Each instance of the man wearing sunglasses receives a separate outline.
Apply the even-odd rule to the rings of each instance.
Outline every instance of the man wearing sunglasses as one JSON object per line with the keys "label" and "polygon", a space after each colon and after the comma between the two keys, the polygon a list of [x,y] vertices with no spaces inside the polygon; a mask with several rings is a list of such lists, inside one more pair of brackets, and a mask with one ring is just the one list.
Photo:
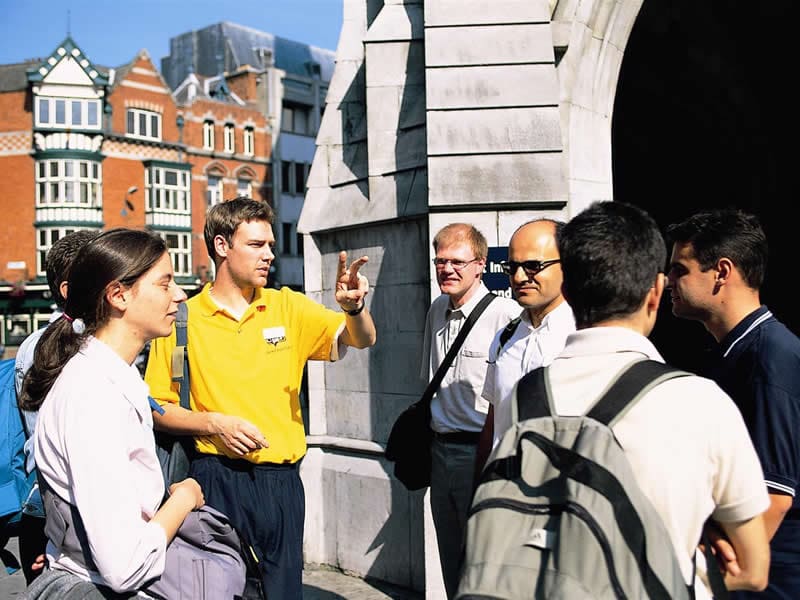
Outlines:
{"label": "man wearing sunglasses", "polygon": [[[431,427],[433,431],[430,498],[433,519],[436,530],[443,577],[448,598],[453,598],[456,592],[468,510],[472,496],[472,483],[478,438],[486,417],[487,405],[480,395],[486,370],[489,345],[495,332],[517,316],[521,309],[510,299],[496,297],[486,308],[469,332],[431,401]],[[427,315],[420,376],[427,382],[431,380],[457,336],[464,322],[484,296],[490,293],[482,281],[488,250],[487,240],[474,226],[464,223],[453,223],[440,230],[433,239],[435,276],[442,295],[433,300]]]}
{"label": "man wearing sunglasses", "polygon": [[524,224],[515,231],[509,243],[509,260],[501,265],[504,272],[508,275],[513,295],[523,310],[519,318],[496,333],[489,351],[489,361],[482,395],[490,404],[478,449],[478,467],[482,467],[492,447],[512,424],[511,395],[518,380],[531,370],[550,363],[563,349],[567,336],[576,329],[571,309],[562,296],[561,287],[563,279],[556,239],[564,223],[551,219],[539,219]]}

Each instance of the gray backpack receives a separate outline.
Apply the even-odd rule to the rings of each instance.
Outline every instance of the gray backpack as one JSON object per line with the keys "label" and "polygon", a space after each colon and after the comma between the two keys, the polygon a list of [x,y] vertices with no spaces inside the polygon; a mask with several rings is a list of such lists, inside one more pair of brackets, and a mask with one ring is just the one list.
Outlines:
{"label": "gray backpack", "polygon": [[[243,544],[236,530],[225,515],[206,505],[189,513],[166,549],[165,568],[161,577],[147,584],[143,589],[151,597],[163,600],[252,600],[264,598],[257,574],[257,568],[249,547]],[[81,516],[76,507],[56,494],[40,473],[39,481],[46,512],[45,533],[58,550],[89,570],[97,571]],[[130,594],[115,594],[102,586],[98,586],[108,598],[128,598]],[[43,588],[41,595],[29,594],[27,599],[46,598],[48,590]]]}
{"label": "gray backpack", "polygon": [[520,599],[545,598],[551,600],[600,599],[691,600],[695,591],[683,580],[676,554],[660,517],[639,488],[629,462],[610,428],[647,390],[668,379],[689,374],[650,360],[638,362],[618,376],[605,393],[583,417],[554,416],[546,366],[525,375],[518,384],[515,424],[504,434],[488,460],[478,483],[468,518],[465,554],[457,600]]}

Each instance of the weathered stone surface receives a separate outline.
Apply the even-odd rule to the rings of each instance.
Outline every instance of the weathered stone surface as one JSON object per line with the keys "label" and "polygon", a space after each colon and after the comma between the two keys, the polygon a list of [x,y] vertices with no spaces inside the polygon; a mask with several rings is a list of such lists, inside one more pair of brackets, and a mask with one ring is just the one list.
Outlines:
{"label": "weathered stone surface", "polygon": [[488,25],[502,23],[548,22],[550,18],[550,10],[548,0],[425,0],[425,27],[449,25]]}
{"label": "weathered stone surface", "polygon": [[428,109],[479,108],[521,106],[558,105],[558,83],[554,66],[547,64],[530,65],[496,65],[473,67],[455,67],[427,70],[426,88]]}
{"label": "weathered stone surface", "polygon": [[532,108],[513,108],[494,110],[474,110],[430,111],[428,115],[428,152],[430,156],[453,154],[472,154],[535,151],[553,151],[562,149],[560,118],[557,107],[534,107]]}
{"label": "weathered stone surface", "polygon": [[429,204],[434,206],[492,203],[563,202],[567,200],[567,190],[562,171],[562,153],[531,153],[526,154],[435,157],[429,157]]}
{"label": "weathered stone surface", "polygon": [[427,28],[425,32],[425,45],[426,67],[483,65],[494,64],[520,64],[536,62],[554,62],[553,48],[549,33],[550,24],[512,24],[510,25],[474,26]]}

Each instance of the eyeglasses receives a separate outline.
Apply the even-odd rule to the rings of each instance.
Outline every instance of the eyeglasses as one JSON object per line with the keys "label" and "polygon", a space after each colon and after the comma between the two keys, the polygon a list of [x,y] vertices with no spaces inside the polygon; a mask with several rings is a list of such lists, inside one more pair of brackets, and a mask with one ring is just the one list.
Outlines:
{"label": "eyeglasses", "polygon": [[479,259],[473,259],[466,261],[455,259],[434,258],[432,262],[436,269],[444,269],[449,262],[452,268],[456,271],[460,271],[465,268],[469,264],[477,261]]}
{"label": "eyeglasses", "polygon": [[521,266],[528,278],[533,277],[549,266],[560,262],[560,259],[552,259],[543,261],[535,260],[531,260],[519,262],[513,261],[504,261],[500,263],[501,270],[508,275],[514,275]]}

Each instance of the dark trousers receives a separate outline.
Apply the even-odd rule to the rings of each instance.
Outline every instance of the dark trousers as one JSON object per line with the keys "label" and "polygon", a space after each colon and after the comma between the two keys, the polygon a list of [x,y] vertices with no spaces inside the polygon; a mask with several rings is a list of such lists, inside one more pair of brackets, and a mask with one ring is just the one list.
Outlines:
{"label": "dark trousers", "polygon": [[36,558],[41,555],[46,553],[47,537],[44,532],[45,522],[45,518],[33,516],[23,513],[20,520],[18,537],[21,567],[27,584],[29,585],[41,572],[33,572],[32,565]]}
{"label": "dark trousers", "polygon": [[430,498],[433,522],[436,530],[440,561],[447,596],[450,600],[455,597],[459,582],[459,578],[465,540],[467,516],[472,501],[476,451],[478,446],[474,443],[455,442],[435,438],[432,444],[432,456]]}
{"label": "dark trousers", "polygon": [[201,486],[207,504],[226,514],[245,540],[252,545],[258,559],[264,590],[269,599],[302,600],[303,542],[305,503],[304,489],[296,465],[268,464],[255,465],[246,461],[214,456],[203,456],[192,461],[190,474]]}

